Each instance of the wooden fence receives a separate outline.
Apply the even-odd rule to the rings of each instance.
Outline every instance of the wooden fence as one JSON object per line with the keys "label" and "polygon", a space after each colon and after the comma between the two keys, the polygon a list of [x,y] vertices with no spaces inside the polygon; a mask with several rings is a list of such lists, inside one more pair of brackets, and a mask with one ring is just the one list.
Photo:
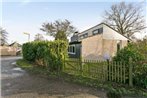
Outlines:
{"label": "wooden fence", "polygon": [[100,82],[104,82],[109,81],[125,84],[127,83],[131,86],[133,86],[132,81],[132,65],[131,60],[130,58],[130,62],[127,66],[125,63],[126,62],[115,62],[103,61],[89,60],[73,59],[66,59],[65,58],[64,63],[63,71],[66,73],[74,75],[79,75],[84,77],[93,78],[91,79],[96,79]]}

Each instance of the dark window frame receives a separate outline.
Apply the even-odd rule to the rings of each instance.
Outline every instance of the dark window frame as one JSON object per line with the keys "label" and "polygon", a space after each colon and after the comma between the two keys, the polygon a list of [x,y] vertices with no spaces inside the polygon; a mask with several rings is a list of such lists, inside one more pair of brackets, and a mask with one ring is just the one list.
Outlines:
{"label": "dark window frame", "polygon": [[76,45],[69,45],[68,49],[68,53],[71,54],[76,54]]}
{"label": "dark window frame", "polygon": [[[103,27],[101,27],[101,28],[93,30],[92,33],[93,35],[102,34],[103,32]],[[93,33],[96,31],[97,31],[97,33]]]}

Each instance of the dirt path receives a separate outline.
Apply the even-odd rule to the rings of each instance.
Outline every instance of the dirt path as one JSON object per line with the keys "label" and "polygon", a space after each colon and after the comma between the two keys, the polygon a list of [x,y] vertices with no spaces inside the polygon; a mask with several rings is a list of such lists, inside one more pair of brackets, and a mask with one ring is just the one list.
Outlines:
{"label": "dirt path", "polygon": [[2,90],[1,94],[3,98],[106,98],[106,93],[103,91],[97,90],[92,88],[86,87],[81,86],[76,84],[66,82],[58,79],[52,78],[46,78],[36,75],[30,74],[19,68],[13,63],[19,58],[11,58],[7,59],[2,59],[1,64],[2,74],[1,78],[2,84]]}

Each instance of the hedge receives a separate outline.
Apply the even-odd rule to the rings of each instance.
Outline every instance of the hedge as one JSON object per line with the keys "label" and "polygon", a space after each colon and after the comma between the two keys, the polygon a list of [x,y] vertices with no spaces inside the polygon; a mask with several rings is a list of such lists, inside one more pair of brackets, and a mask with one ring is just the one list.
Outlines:
{"label": "hedge", "polygon": [[23,44],[22,51],[23,55],[23,59],[27,60],[28,61],[36,63],[37,65],[46,66],[47,66],[50,71],[60,70],[62,69],[63,61],[64,56],[67,56],[67,42],[62,41],[58,40],[54,41],[38,41],[30,42]]}

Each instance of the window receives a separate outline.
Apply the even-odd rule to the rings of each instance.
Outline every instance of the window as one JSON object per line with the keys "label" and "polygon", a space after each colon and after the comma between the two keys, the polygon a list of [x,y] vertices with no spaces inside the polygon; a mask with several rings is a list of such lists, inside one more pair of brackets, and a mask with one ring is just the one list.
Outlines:
{"label": "window", "polygon": [[69,45],[68,49],[68,53],[71,54],[75,54],[76,52],[75,45]]}
{"label": "window", "polygon": [[94,35],[98,34],[98,30],[99,29],[95,30],[92,32],[93,34]]}
{"label": "window", "polygon": [[97,29],[92,32],[93,34],[94,35],[103,33],[103,28],[98,28],[100,29]]}
{"label": "window", "polygon": [[81,39],[86,38],[88,37],[88,33],[86,33],[80,36]]}
{"label": "window", "polygon": [[99,34],[103,33],[103,28],[100,28],[99,30]]}
{"label": "window", "polygon": [[121,48],[121,41],[117,41],[117,50],[118,52]]}

